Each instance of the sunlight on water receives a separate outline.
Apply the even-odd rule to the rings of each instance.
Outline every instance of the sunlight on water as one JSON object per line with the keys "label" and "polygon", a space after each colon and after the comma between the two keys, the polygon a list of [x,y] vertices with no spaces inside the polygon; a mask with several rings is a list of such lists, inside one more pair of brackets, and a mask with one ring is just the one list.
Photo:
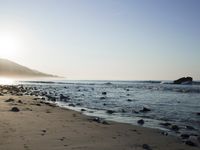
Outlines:
{"label": "sunlight on water", "polygon": [[14,84],[14,80],[9,78],[4,78],[0,77],[0,85],[10,85]]}

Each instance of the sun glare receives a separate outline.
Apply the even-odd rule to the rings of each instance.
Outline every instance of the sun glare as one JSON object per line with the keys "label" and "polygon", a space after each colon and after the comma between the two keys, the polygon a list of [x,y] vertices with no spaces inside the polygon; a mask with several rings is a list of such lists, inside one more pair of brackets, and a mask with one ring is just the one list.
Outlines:
{"label": "sun glare", "polygon": [[0,58],[13,58],[17,53],[19,49],[20,45],[20,39],[16,36],[9,33],[0,33]]}
{"label": "sun glare", "polygon": [[14,80],[7,78],[2,78],[1,76],[0,81],[0,85],[10,85],[14,84]]}

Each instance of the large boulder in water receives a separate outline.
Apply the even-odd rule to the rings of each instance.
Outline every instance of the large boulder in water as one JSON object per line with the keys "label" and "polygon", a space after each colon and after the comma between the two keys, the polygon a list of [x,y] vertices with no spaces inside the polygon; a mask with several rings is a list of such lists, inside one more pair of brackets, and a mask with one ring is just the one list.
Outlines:
{"label": "large boulder in water", "polygon": [[192,84],[193,78],[191,77],[183,77],[179,79],[178,79],[173,82],[175,84]]}

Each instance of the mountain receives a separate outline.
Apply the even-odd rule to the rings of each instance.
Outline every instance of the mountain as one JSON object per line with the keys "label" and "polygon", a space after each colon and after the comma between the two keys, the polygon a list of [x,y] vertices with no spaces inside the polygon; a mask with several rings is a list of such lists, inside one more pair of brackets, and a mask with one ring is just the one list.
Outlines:
{"label": "mountain", "polygon": [[18,78],[23,77],[58,77],[53,75],[52,75],[44,73],[34,70],[33,70],[29,68],[18,64],[9,60],[5,59],[0,59],[0,76],[7,77],[20,77]]}

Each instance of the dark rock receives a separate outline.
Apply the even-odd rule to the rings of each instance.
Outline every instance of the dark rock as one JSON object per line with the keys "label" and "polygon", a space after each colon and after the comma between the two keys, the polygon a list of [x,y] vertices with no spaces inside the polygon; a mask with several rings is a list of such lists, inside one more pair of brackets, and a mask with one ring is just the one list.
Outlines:
{"label": "dark rock", "polygon": [[200,112],[195,113],[199,116],[200,116]]}
{"label": "dark rock", "polygon": [[15,100],[11,98],[7,99],[9,100],[5,100],[5,102],[14,102]]}
{"label": "dark rock", "polygon": [[102,92],[102,95],[106,95],[108,93],[106,92]]}
{"label": "dark rock", "polygon": [[101,123],[101,119],[98,117],[96,117],[91,120],[98,123]]}
{"label": "dark rock", "polygon": [[76,106],[74,104],[70,104],[67,106],[74,107]]}
{"label": "dark rock", "polygon": [[62,101],[66,101],[70,100],[70,97],[69,96],[65,96],[62,94],[60,94],[60,100]]}
{"label": "dark rock", "polygon": [[45,96],[48,98],[49,102],[50,101],[56,102],[56,98],[48,95]]}
{"label": "dark rock", "polygon": [[186,129],[193,130],[195,130],[195,128],[191,126],[186,126]]}
{"label": "dark rock", "polygon": [[138,124],[143,125],[144,124],[144,120],[142,119],[141,119],[137,121]]}
{"label": "dark rock", "polygon": [[104,97],[100,97],[101,100],[107,99]]}
{"label": "dark rock", "polygon": [[81,106],[83,104],[79,103],[76,103],[77,106]]}
{"label": "dark rock", "polygon": [[150,146],[147,144],[143,144],[142,147],[143,149],[148,150],[152,150]]}
{"label": "dark rock", "polygon": [[112,83],[108,82],[106,83],[104,84],[106,85],[112,85]]}
{"label": "dark rock", "polygon": [[162,135],[167,136],[168,136],[168,132],[162,131],[164,132],[161,132]]}
{"label": "dark rock", "polygon": [[129,99],[126,101],[131,102],[134,100]]}
{"label": "dark rock", "polygon": [[107,121],[103,121],[102,124],[106,125],[110,125],[109,124]]}
{"label": "dark rock", "polygon": [[143,109],[139,111],[142,112],[147,112],[151,111],[149,108],[143,107]]}
{"label": "dark rock", "polygon": [[168,122],[164,123],[160,123],[160,125],[165,126],[170,126],[172,124],[170,123],[166,123]]}
{"label": "dark rock", "polygon": [[122,113],[126,113],[126,112],[123,108],[121,111]]}
{"label": "dark rock", "polygon": [[116,112],[113,110],[108,110],[106,111],[108,114],[112,114]]}
{"label": "dark rock", "polygon": [[184,142],[186,143],[184,144],[191,146],[197,146],[195,143],[189,140],[188,140]]}
{"label": "dark rock", "polygon": [[172,130],[177,131],[179,130],[179,127],[176,125],[172,125],[171,128]]}
{"label": "dark rock", "polygon": [[200,136],[199,137],[198,135],[197,140],[200,144]]}
{"label": "dark rock", "polygon": [[20,110],[16,107],[14,107],[10,110],[13,112],[19,112]]}
{"label": "dark rock", "polygon": [[135,110],[132,110],[132,113],[138,114],[139,112]]}
{"label": "dark rock", "polygon": [[191,77],[183,77],[179,79],[174,81],[173,83],[176,84],[192,84],[193,78]]}
{"label": "dark rock", "polygon": [[81,111],[87,111],[85,109],[81,109]]}
{"label": "dark rock", "polygon": [[20,100],[18,100],[18,103],[22,104],[22,101]]}
{"label": "dark rock", "polygon": [[185,134],[181,134],[181,138],[184,139],[188,139],[190,136],[191,135]]}
{"label": "dark rock", "polygon": [[46,133],[46,130],[42,130],[43,133]]}

